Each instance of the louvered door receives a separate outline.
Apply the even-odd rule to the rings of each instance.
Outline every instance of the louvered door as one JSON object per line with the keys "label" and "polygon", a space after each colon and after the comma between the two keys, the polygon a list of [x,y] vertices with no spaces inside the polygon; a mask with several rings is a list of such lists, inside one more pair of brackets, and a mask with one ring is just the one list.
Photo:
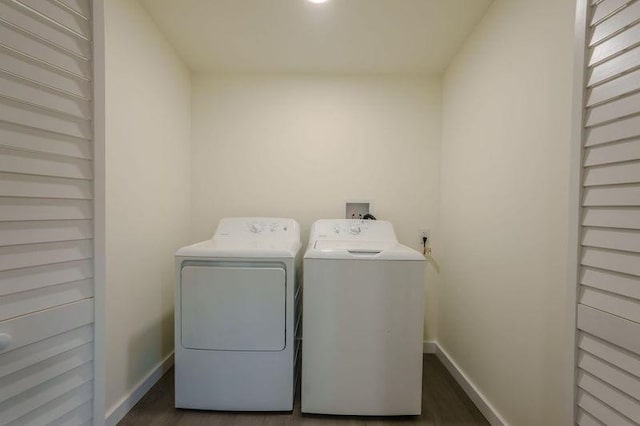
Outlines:
{"label": "louvered door", "polygon": [[0,0],[0,425],[79,425],[92,423],[94,333],[93,208],[92,42],[90,0]]}
{"label": "louvered door", "polygon": [[581,425],[640,425],[640,0],[580,0],[578,8],[578,34],[584,35],[583,51],[577,53],[583,64],[580,116],[580,173],[580,228],[578,242],[580,249],[576,288],[576,327],[575,421]]}

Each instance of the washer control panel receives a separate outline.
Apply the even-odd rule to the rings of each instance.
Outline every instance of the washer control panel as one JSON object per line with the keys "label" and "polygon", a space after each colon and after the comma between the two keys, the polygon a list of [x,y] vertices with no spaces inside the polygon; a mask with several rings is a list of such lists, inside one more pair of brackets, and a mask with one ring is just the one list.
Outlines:
{"label": "washer control panel", "polygon": [[314,223],[312,230],[311,240],[352,240],[375,241],[397,241],[393,227],[391,223],[386,221],[339,219],[332,220],[327,219],[325,220],[320,220]]}
{"label": "washer control panel", "polygon": [[335,222],[333,229],[334,233],[338,235],[366,235],[369,227],[367,221],[363,220],[348,220],[349,223],[339,222]]}

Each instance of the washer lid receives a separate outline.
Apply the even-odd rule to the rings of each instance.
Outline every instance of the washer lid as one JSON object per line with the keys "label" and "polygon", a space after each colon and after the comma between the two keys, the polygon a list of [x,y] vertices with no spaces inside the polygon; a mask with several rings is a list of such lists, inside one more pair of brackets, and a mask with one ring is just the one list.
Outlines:
{"label": "washer lid", "polygon": [[333,259],[372,260],[408,260],[425,261],[424,257],[418,252],[408,247],[398,243],[392,224],[386,221],[332,219],[316,221],[312,227],[311,235],[305,258]]}
{"label": "washer lid", "polygon": [[240,218],[226,218],[221,220],[211,240],[206,241],[182,248],[177,252],[175,256],[192,257],[246,257],[250,258],[259,257],[270,258],[295,257],[301,246],[299,225],[294,219],[255,217],[244,217]]}
{"label": "washer lid", "polygon": [[306,259],[339,259],[362,260],[402,260],[425,261],[425,258],[417,251],[396,242],[380,241],[363,241],[323,240],[321,241],[316,241],[313,246],[309,247],[304,257]]}

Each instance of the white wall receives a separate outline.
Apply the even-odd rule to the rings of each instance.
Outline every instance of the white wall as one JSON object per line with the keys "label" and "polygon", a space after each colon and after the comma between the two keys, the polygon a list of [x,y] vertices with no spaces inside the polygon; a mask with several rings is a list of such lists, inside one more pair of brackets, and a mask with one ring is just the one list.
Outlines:
{"label": "white wall", "polygon": [[149,373],[173,350],[173,291],[174,273],[173,252],[188,241],[190,206],[190,74],[139,4],[133,0],[110,0],[105,2],[106,28],[106,220],[107,410],[108,414]]}
{"label": "white wall", "polygon": [[[192,129],[192,195],[193,241],[209,239],[220,218],[227,216],[272,216],[293,217],[301,223],[303,238],[307,238],[311,223],[320,218],[344,217],[344,200],[353,197],[373,200],[375,216],[392,221],[401,242],[419,248],[419,228],[430,227],[435,241],[438,229],[440,133],[440,79],[401,77],[282,75],[245,75],[195,74],[193,78]],[[427,330],[427,338],[433,337],[435,326],[434,298],[429,298]],[[428,282],[434,283],[430,271]]]}
{"label": "white wall", "polygon": [[567,342],[566,285],[568,220],[568,198],[572,55],[574,0],[496,0],[446,72],[443,89],[442,201],[441,218],[444,249],[442,257],[443,283],[440,287],[438,341],[510,424],[519,426],[562,425],[571,423],[563,411]]}

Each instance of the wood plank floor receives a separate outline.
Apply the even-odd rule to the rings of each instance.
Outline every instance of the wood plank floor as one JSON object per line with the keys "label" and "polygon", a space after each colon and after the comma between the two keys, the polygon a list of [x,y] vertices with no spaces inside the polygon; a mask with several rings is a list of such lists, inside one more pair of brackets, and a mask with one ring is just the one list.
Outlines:
{"label": "wood plank floor", "polygon": [[194,426],[224,425],[245,426],[253,425],[276,426],[305,425],[313,426],[356,425],[375,425],[379,426],[403,424],[472,426],[489,424],[449,373],[434,355],[425,355],[423,363],[423,403],[421,416],[399,417],[368,417],[303,415],[300,411],[299,391],[293,413],[253,413],[211,412],[174,409],[174,372],[172,368],[120,422],[119,426],[141,425],[146,426],[163,426],[167,425]]}

